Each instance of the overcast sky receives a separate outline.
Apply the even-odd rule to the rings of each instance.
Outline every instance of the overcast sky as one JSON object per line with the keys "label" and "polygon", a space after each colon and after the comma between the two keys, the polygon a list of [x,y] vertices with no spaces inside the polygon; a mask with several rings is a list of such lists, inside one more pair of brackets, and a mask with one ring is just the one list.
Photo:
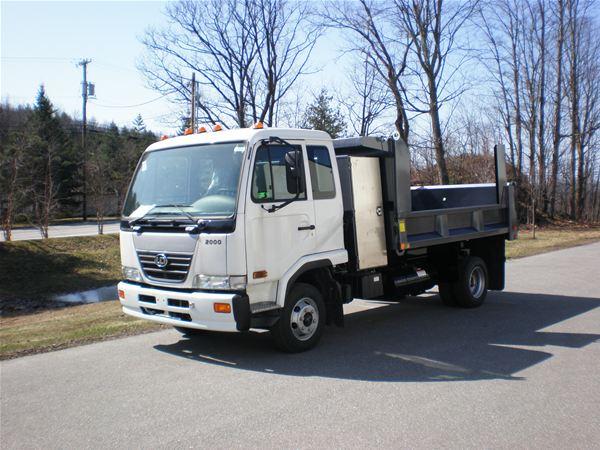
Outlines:
{"label": "overcast sky", "polygon": [[[82,68],[75,65],[81,58],[89,58],[93,61],[88,67],[88,80],[96,84],[96,98],[88,102],[88,116],[101,123],[114,121],[121,126],[130,125],[137,114],[141,113],[148,127],[158,133],[174,131],[171,123],[176,109],[164,99],[153,101],[160,95],[145,86],[144,79],[135,67],[144,50],[139,38],[148,26],[159,26],[164,19],[162,11],[166,2],[130,1],[100,1],[48,2],[2,1],[0,3],[0,97],[14,104],[33,103],[40,84],[44,84],[50,98],[59,109],[80,119],[82,106],[81,89]],[[342,75],[336,58],[339,49],[343,44],[339,38],[331,35],[321,41],[314,54],[314,65],[321,70],[304,81],[307,92],[314,92],[327,85],[339,85]]]}

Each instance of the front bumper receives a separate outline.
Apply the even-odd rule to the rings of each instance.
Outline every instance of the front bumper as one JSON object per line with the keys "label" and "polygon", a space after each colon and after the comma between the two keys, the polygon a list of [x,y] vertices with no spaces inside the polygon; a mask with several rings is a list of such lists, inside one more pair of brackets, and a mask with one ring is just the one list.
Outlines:
{"label": "front bumper", "polygon": [[[120,282],[117,289],[123,292],[124,297],[119,297],[124,313],[139,318],[179,327],[228,332],[245,331],[249,329],[250,323],[250,310],[248,296],[234,293],[220,293],[196,291],[192,292],[175,291],[157,288],[146,287],[127,282]],[[213,307],[214,302],[231,304],[231,313],[215,313]]]}

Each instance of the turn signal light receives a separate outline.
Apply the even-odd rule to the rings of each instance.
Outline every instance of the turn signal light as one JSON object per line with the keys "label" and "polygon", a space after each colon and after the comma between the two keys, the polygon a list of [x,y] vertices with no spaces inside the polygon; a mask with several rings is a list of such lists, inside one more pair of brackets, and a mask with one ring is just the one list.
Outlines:
{"label": "turn signal light", "polygon": [[221,125],[217,123],[213,127],[213,131],[217,132],[218,131],[222,131],[222,125]]}
{"label": "turn signal light", "polygon": [[193,134],[193,130],[190,128],[186,128],[184,132],[184,135],[189,135]]}
{"label": "turn signal light", "polygon": [[118,290],[118,295],[120,299],[125,299],[125,292],[122,290]]}
{"label": "turn signal light", "polygon": [[214,312],[217,313],[231,313],[231,305],[227,303],[214,303]]}
{"label": "turn signal light", "polygon": [[253,273],[253,278],[256,279],[265,278],[269,275],[268,274],[266,270],[260,270],[262,271],[257,271]]}

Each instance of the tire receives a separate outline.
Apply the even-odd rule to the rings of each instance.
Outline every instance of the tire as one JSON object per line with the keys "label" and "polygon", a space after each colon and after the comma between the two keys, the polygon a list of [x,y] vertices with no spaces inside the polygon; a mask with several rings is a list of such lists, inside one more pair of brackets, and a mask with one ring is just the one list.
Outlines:
{"label": "tire", "polygon": [[191,328],[174,326],[174,329],[179,332],[183,335],[187,337],[191,337],[203,334],[206,332],[203,330]]}
{"label": "tire", "polygon": [[471,256],[464,261],[459,270],[459,277],[457,281],[452,284],[452,290],[458,306],[465,308],[473,308],[481,306],[484,302],[487,294],[488,278],[488,271],[485,263],[481,258]]}
{"label": "tire", "polygon": [[314,286],[304,283],[296,283],[292,287],[286,299],[284,307],[281,311],[279,320],[271,329],[271,333],[277,346],[285,352],[294,353],[306,351],[316,346],[322,335],[326,320],[326,308],[321,294]]}
{"label": "tire", "polygon": [[442,302],[445,306],[454,307],[459,306],[455,296],[453,288],[453,283],[444,282],[440,282],[438,285],[439,294]]}

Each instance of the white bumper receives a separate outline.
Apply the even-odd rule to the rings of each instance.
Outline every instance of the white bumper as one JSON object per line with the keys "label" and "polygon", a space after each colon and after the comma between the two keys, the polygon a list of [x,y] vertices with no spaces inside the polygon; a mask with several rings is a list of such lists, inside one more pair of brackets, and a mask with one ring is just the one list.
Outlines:
{"label": "white bumper", "polygon": [[[233,312],[233,298],[236,294],[230,293],[182,292],[143,287],[125,282],[120,282],[117,289],[124,292],[124,298],[120,298],[124,313],[139,318],[174,326],[228,332],[238,332]],[[215,302],[231,304],[231,313],[216,313],[213,306]]]}

